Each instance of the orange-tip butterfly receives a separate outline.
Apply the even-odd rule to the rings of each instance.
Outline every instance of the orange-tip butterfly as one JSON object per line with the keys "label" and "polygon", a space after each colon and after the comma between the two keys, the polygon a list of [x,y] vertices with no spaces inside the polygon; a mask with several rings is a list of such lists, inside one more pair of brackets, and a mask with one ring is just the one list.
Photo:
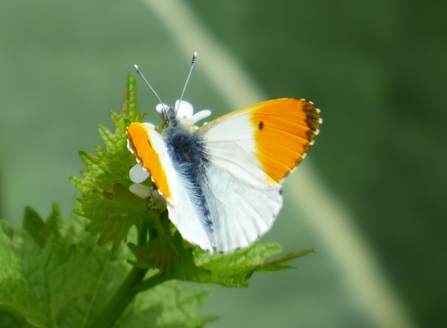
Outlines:
{"label": "orange-tip butterfly", "polygon": [[[184,101],[179,100],[174,108],[161,103],[157,107],[163,119],[163,131],[160,135],[152,124],[135,122],[127,127],[128,145],[143,170],[143,177],[134,174],[134,182],[140,182],[150,175],[159,192],[165,200],[170,219],[184,239],[210,252],[228,253],[248,246],[268,231],[271,227],[282,206],[282,185],[284,180],[294,169],[305,155],[321,123],[320,112],[312,102],[303,99],[281,98],[260,103],[232,112],[198,128],[193,124],[211,114],[206,110],[192,116],[192,106]],[[136,65],[137,72],[144,78]]]}

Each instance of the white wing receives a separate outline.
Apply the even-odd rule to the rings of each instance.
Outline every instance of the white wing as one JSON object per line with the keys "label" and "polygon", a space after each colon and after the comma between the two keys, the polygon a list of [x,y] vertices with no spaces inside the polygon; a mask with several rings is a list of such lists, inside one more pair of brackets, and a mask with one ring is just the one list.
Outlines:
{"label": "white wing", "polygon": [[197,245],[203,249],[211,252],[213,251],[212,240],[213,238],[210,232],[206,230],[207,225],[202,216],[196,211],[198,210],[190,197],[192,188],[187,180],[176,172],[174,178],[177,182],[177,189],[178,193],[175,197],[175,204],[171,204],[167,201],[167,207],[169,214],[169,218],[179,231],[183,238],[193,244]]}
{"label": "white wing", "polygon": [[243,111],[239,110],[214,121],[204,127],[197,132],[203,134],[207,148],[211,157],[211,161],[214,165],[222,168],[229,172],[234,176],[252,185],[262,188],[267,188],[272,185],[272,181],[269,180],[259,161],[254,154],[255,150],[255,143],[254,136],[256,127],[249,121],[252,114],[248,111]]}
{"label": "white wing", "polygon": [[284,179],[297,165],[312,142],[314,135],[318,133],[318,127],[321,122],[319,111],[312,103],[303,99],[283,98],[257,104],[231,113],[200,128],[197,132],[204,139],[208,156],[206,175],[207,186],[202,188],[208,203],[214,228],[215,249],[220,252],[230,252],[239,248],[246,247],[269,230],[282,206],[281,186]]}
{"label": "white wing", "polygon": [[204,188],[205,196],[209,205],[214,230],[215,248],[217,252],[227,253],[237,249],[247,247],[270,229],[282,205],[281,187],[279,184],[268,189],[264,188],[260,188],[240,179],[224,168],[212,164],[207,170],[208,176],[208,188]]}
{"label": "white wing", "polygon": [[203,190],[210,210],[214,228],[215,250],[219,252],[227,253],[237,249],[247,247],[270,229],[282,205],[281,184],[273,181],[267,176],[255,154],[255,145],[254,134],[257,127],[250,123],[251,111],[238,111],[212,123],[199,131],[203,136],[209,155],[209,164],[207,170],[207,186]]}

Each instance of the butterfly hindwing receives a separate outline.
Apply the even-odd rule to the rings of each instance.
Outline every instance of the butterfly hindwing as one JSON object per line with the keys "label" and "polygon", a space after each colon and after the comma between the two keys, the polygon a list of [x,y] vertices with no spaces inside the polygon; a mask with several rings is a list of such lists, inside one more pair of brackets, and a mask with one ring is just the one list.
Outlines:
{"label": "butterfly hindwing", "polygon": [[282,205],[282,198],[280,194],[281,185],[269,187],[268,189],[256,187],[245,181],[240,179],[224,168],[214,165],[210,165],[207,170],[207,185],[204,189],[206,198],[209,206],[214,229],[215,250],[222,253],[228,253],[237,249],[247,247],[253,242],[269,230],[275,219]]}

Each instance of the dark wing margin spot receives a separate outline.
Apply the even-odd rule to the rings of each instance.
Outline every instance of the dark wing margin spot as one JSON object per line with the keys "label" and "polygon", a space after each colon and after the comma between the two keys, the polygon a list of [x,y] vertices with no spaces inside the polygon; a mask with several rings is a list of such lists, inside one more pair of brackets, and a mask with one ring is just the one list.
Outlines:
{"label": "dark wing margin spot", "polygon": [[301,99],[306,102],[305,103],[304,107],[304,111],[306,114],[306,124],[308,125],[309,129],[307,133],[310,142],[311,141],[312,141],[315,135],[316,134],[321,121],[320,116],[319,110],[316,108],[314,104],[304,99]]}
{"label": "dark wing margin spot", "polygon": [[261,121],[258,126],[260,131],[261,130],[264,128],[264,123]]}

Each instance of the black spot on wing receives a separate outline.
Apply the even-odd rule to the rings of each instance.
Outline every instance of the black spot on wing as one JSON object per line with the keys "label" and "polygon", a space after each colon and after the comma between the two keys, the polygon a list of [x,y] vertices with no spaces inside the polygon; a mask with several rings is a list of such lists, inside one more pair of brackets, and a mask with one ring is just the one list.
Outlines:
{"label": "black spot on wing", "polygon": [[259,126],[259,130],[263,130],[264,126],[264,123],[261,121],[258,126]]}

